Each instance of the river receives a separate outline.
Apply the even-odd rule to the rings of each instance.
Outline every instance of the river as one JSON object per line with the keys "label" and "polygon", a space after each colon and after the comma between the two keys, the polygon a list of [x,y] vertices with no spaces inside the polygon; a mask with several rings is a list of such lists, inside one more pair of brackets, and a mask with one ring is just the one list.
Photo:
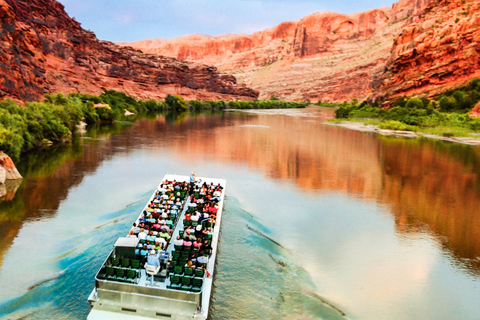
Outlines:
{"label": "river", "polygon": [[24,178],[16,193],[0,202],[0,319],[84,319],[90,310],[86,299],[94,286],[94,277],[117,237],[125,234],[160,180],[166,173],[187,174],[194,170],[198,176],[227,178],[227,188],[211,314],[211,319],[480,319],[480,148],[426,139],[401,139],[360,132],[324,124],[333,111],[320,108],[275,111],[205,113],[183,116],[154,117],[90,129],[70,145],[28,154],[17,165]]}

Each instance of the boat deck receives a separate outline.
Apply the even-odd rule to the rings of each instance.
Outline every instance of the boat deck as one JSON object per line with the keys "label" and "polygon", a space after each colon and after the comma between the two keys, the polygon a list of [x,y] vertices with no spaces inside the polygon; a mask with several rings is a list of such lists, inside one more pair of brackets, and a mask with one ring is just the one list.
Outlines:
{"label": "boat deck", "polygon": [[[184,217],[190,208],[190,193],[186,193],[181,209],[173,223],[173,228],[168,245],[163,252],[162,267],[163,272],[159,272],[152,280],[143,267],[145,256],[140,256],[138,249],[130,265],[119,266],[117,258],[115,269],[115,276],[120,269],[124,269],[126,277],[122,277],[123,271],[119,277],[107,275],[108,271],[112,272],[112,261],[119,252],[116,247],[106,260],[96,277],[96,286],[89,298],[91,304],[93,308],[88,319],[97,319],[100,311],[118,312],[137,316],[159,319],[186,319],[194,316],[200,319],[206,319],[208,313],[217,249],[225,192],[226,181],[222,179],[202,178],[195,180],[208,185],[221,186],[221,195],[217,206],[216,221],[200,223],[204,229],[206,225],[212,225],[212,232],[209,236],[212,249],[208,261],[205,265],[203,276],[196,274],[188,276],[186,270],[183,266],[186,261],[185,253],[194,253],[173,244],[178,235],[182,236],[187,224],[193,223]],[[165,181],[189,182],[189,176],[166,175],[153,194],[142,211],[147,210]],[[184,278],[195,277],[198,284],[195,288],[195,282],[187,279],[190,285],[182,284]],[[133,261],[137,259],[141,261],[141,266],[133,265]],[[196,192],[193,198],[204,198]],[[183,268],[181,274],[177,274],[179,266]],[[139,225],[142,214],[135,221]],[[134,275],[131,279],[126,275]]]}

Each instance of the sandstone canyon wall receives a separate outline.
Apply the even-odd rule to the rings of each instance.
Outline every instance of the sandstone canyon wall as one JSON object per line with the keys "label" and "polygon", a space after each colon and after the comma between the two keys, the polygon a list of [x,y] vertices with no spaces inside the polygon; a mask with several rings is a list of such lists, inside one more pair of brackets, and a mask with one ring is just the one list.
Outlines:
{"label": "sandstone canyon wall", "polygon": [[441,0],[432,2],[422,13],[421,19],[403,29],[402,33],[396,38],[380,84],[372,99],[388,100],[401,95],[412,95],[421,94],[431,96],[438,95],[447,88],[458,86],[467,82],[474,77],[480,77],[480,2],[476,0]]}
{"label": "sandstone canyon wall", "polygon": [[[436,94],[438,88],[458,86],[466,80],[478,75],[478,54],[473,43],[477,34],[478,1],[472,0],[441,1],[437,0],[401,0],[389,8],[385,7],[361,13],[346,15],[328,12],[316,13],[295,22],[285,22],[273,28],[249,35],[226,35],[213,37],[200,35],[187,36],[168,40],[154,39],[125,44],[149,52],[214,65],[221,71],[235,75],[241,81],[260,91],[260,98],[266,98],[273,94],[288,100],[343,101],[354,98],[392,99],[396,96],[410,93],[432,95]],[[451,76],[447,70],[454,71],[462,75]],[[468,58],[475,54],[477,60],[472,61]],[[455,37],[462,33],[461,40]],[[457,16],[461,21],[455,23]]]}
{"label": "sandstone canyon wall", "polygon": [[66,14],[63,5],[54,0],[0,0],[0,98],[9,98],[19,101],[41,100],[44,94],[55,92],[67,93],[76,92],[99,94],[106,89],[114,89],[142,99],[163,98],[169,93],[180,94],[187,98],[214,99],[252,99],[257,97],[258,93],[242,85],[238,85],[233,75],[220,75],[215,67],[189,62],[182,62],[172,58],[146,54],[131,48],[120,47],[110,42],[99,41],[92,32],[82,29],[80,24]]}

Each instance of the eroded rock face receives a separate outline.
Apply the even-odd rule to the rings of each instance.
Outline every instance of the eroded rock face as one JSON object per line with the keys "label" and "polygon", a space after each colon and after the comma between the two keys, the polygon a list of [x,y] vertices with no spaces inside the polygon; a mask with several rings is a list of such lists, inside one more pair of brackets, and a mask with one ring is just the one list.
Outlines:
{"label": "eroded rock face", "polygon": [[92,32],[82,29],[79,23],[72,19],[65,13],[63,5],[54,0],[0,0],[0,98],[9,98],[20,101],[41,100],[44,94],[55,92],[65,93],[76,92],[99,94],[106,89],[114,89],[142,99],[163,98],[169,93],[182,95],[186,98],[213,99],[251,99],[257,97],[258,93],[243,85],[238,85],[233,75],[220,75],[215,67],[194,63],[181,62],[175,59],[146,54],[132,48],[120,47],[110,42],[99,41]]}
{"label": "eroded rock face", "polygon": [[405,27],[402,32],[395,40],[386,67],[386,71],[381,80],[377,91],[372,99],[392,100],[396,97],[404,95],[408,96],[418,94],[429,96],[436,96],[447,88],[454,88],[464,84],[474,77],[480,77],[480,2],[475,0],[438,0],[430,3],[416,22]]}
{"label": "eroded rock face", "polygon": [[362,99],[370,96],[382,77],[387,62],[391,55],[391,51],[394,40],[402,31],[404,27],[420,19],[423,9],[433,0],[401,0],[390,8],[384,7],[366,12],[347,15],[329,12],[316,13],[295,22],[285,22],[273,28],[249,35],[228,35],[215,37],[196,35],[167,40],[153,39],[128,44],[145,52],[154,53],[214,65],[222,71],[235,75],[240,81],[260,91],[262,99],[272,94],[289,100],[303,100],[342,101],[354,98]]}
{"label": "eroded rock face", "polygon": [[4,184],[6,180],[13,180],[22,179],[22,177],[16,168],[15,165],[10,157],[6,154],[0,151],[0,184]]}

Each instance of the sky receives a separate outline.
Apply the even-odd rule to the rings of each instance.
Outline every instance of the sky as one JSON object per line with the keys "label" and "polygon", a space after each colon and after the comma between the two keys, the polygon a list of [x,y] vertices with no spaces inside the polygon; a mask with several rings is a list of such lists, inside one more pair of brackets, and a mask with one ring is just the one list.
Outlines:
{"label": "sky", "polygon": [[225,0],[80,0],[59,0],[64,6],[68,14],[82,24],[83,28],[94,32],[99,39],[117,42],[128,42],[154,38],[169,39],[180,36],[192,34],[216,35],[225,34],[251,33],[273,27],[284,21],[290,21],[299,20],[303,17],[319,11],[330,11],[347,14],[355,12],[359,12],[386,6],[390,7],[396,1],[392,0]]}

